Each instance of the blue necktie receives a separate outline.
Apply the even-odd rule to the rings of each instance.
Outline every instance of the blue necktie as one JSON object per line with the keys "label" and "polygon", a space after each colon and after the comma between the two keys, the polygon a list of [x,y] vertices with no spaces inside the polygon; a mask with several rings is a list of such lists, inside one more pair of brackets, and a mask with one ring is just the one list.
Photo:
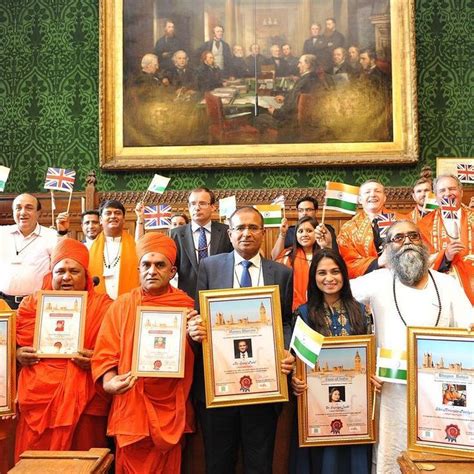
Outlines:
{"label": "blue necktie", "polygon": [[252,262],[245,260],[244,259],[241,263],[242,267],[243,267],[241,277],[240,286],[243,287],[250,287],[252,286],[252,282],[249,270],[249,268],[252,264]]}
{"label": "blue necktie", "polygon": [[204,227],[200,227],[199,232],[200,232],[198,242],[198,252],[199,262],[203,259],[208,257],[208,248],[206,236],[206,230]]}

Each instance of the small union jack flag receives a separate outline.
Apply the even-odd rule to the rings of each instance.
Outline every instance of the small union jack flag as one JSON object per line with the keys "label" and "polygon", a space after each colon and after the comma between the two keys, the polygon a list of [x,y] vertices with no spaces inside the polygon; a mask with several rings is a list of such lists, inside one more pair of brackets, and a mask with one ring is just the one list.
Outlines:
{"label": "small union jack flag", "polygon": [[442,217],[445,219],[455,219],[457,218],[456,211],[457,206],[456,199],[447,197],[441,199],[440,204],[441,209],[442,213]]}
{"label": "small union jack flag", "polygon": [[72,170],[57,168],[48,168],[44,187],[45,189],[63,191],[72,193],[75,180],[76,172]]}
{"label": "small union jack flag", "polygon": [[395,214],[393,213],[382,213],[377,216],[377,224],[379,228],[380,234],[381,237],[384,238],[386,233],[388,229],[392,224],[396,222]]}
{"label": "small union jack flag", "polygon": [[145,206],[144,211],[144,221],[145,229],[149,230],[165,228],[169,228],[171,224],[171,220],[172,214],[170,205],[163,204],[165,205],[151,206]]}
{"label": "small union jack flag", "polygon": [[474,164],[462,163],[457,163],[456,168],[457,166],[457,176],[461,183],[474,183]]}

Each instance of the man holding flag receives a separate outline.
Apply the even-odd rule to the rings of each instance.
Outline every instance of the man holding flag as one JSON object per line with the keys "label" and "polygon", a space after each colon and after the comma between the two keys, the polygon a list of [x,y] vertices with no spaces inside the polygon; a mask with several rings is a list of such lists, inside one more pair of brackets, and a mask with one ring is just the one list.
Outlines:
{"label": "man holding flag", "polygon": [[[416,224],[407,220],[394,223],[387,231],[385,249],[388,268],[362,276],[351,281],[351,288],[354,298],[361,303],[370,305],[374,317],[378,348],[383,352],[385,366],[379,362],[378,366],[389,369],[403,364],[402,360],[390,360],[389,354],[400,354],[406,351],[406,326],[448,327],[453,326],[465,328],[474,323],[474,314],[472,306],[457,282],[448,276],[429,269],[429,254]],[[400,452],[407,449],[407,439],[406,408],[406,385],[400,382],[399,377],[394,377],[390,383],[385,382],[381,392],[379,423],[379,440],[375,452],[376,472],[382,474],[399,471],[396,459]]]}
{"label": "man holding flag", "polygon": [[362,206],[362,211],[358,212],[352,219],[343,225],[337,239],[340,253],[347,265],[351,279],[386,266],[386,255],[383,248],[383,238],[387,228],[402,217],[393,212],[389,212],[385,207],[387,197],[384,186],[375,180],[368,180],[359,187],[359,202]]}
{"label": "man holding flag", "polygon": [[420,227],[423,237],[428,244],[430,252],[435,256],[433,268],[440,271],[449,273],[456,277],[463,287],[472,304],[474,304],[474,211],[462,203],[463,190],[459,179],[453,175],[442,175],[437,177],[434,183],[434,189],[440,208],[430,213],[419,222]]}

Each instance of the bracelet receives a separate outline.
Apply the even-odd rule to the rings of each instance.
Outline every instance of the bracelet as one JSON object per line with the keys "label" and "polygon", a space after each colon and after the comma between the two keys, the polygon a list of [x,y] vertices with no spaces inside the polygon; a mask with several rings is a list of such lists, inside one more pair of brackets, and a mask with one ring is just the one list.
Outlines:
{"label": "bracelet", "polygon": [[68,234],[68,230],[61,230],[63,231],[57,230],[57,234],[60,236],[63,236]]}
{"label": "bracelet", "polygon": [[137,220],[137,224],[143,224],[143,221]]}

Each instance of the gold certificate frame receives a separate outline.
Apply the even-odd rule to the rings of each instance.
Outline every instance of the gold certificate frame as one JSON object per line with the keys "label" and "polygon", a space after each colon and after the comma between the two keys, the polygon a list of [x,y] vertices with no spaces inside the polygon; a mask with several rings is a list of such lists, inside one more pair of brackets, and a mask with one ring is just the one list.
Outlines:
{"label": "gold certificate frame", "polygon": [[[417,112],[414,0],[375,0],[369,13],[354,14],[352,8],[358,8],[355,1],[327,3],[323,9],[317,2],[299,1],[289,5],[269,1],[246,2],[239,0],[190,3],[161,1],[137,2],[133,0],[102,0],[100,10],[100,164],[102,168],[114,170],[156,168],[174,169],[185,168],[237,168],[379,164],[390,165],[417,162],[419,154]],[[171,18],[175,24],[176,35],[187,54],[194,69],[198,68],[200,51],[212,37],[213,27],[221,23],[225,28],[224,40],[231,45],[242,44],[246,55],[257,37],[264,57],[269,58],[272,41],[291,44],[296,58],[304,52],[303,43],[309,35],[311,21],[322,21],[328,16],[336,17],[338,29],[348,38],[360,37],[358,48],[370,47],[377,52],[377,66],[388,79],[383,81],[383,91],[377,89],[375,93],[358,82],[349,92],[339,93],[337,88],[346,82],[335,80],[330,94],[325,93],[307,98],[307,105],[298,104],[297,112],[289,118],[289,125],[277,130],[270,128],[251,137],[243,131],[230,143],[225,136],[225,125],[216,133],[212,112],[203,99],[194,101],[179,90],[171,94],[171,99],[141,105],[142,94],[133,92],[134,78],[140,75],[140,62],[145,53],[153,52],[163,34],[165,18]],[[231,104],[228,113],[235,115],[240,109]],[[202,131],[192,138],[200,126]]]}
{"label": "gold certificate frame", "polygon": [[474,454],[474,400],[472,395],[474,391],[474,334],[468,330],[455,328],[428,328],[408,327],[408,334],[408,449],[412,451],[432,452],[438,454],[472,458]]}
{"label": "gold certificate frame", "polygon": [[375,335],[345,336],[325,338],[315,369],[310,369],[301,360],[297,359],[297,372],[302,380],[306,381],[308,388],[298,399],[298,426],[300,447],[305,447],[375,443],[375,426],[372,415],[373,392],[369,377],[375,373]]}
{"label": "gold certificate frame", "polygon": [[0,314],[0,416],[12,415],[16,413],[15,407],[16,389],[16,315],[15,311],[1,311]]}
{"label": "gold certificate frame", "polygon": [[137,310],[132,361],[132,375],[139,377],[152,377],[183,378],[185,366],[186,322],[187,308],[146,306],[139,306]]}
{"label": "gold certificate frame", "polygon": [[84,340],[84,333],[87,303],[87,291],[39,291],[38,298],[37,313],[35,323],[34,342],[37,358],[72,358],[79,351],[83,350]]}
{"label": "gold certificate frame", "polygon": [[207,338],[202,342],[203,352],[206,404],[207,408],[268,403],[288,401],[288,385],[286,376],[280,371],[281,361],[284,356],[284,345],[279,290],[277,285],[270,286],[222,290],[207,290],[199,292],[201,315],[207,330]]}

